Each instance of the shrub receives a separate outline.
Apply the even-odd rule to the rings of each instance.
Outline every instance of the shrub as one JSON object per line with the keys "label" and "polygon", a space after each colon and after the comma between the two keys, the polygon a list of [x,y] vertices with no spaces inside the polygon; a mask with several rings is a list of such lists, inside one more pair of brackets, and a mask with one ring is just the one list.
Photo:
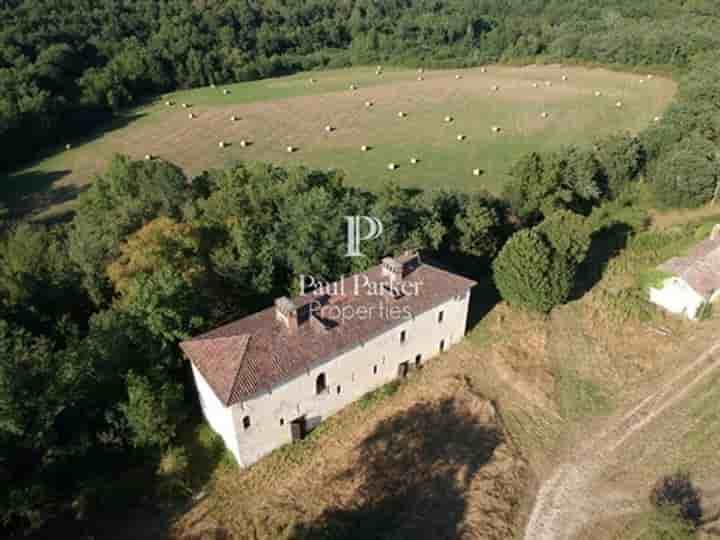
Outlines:
{"label": "shrub", "polygon": [[702,518],[701,495],[698,489],[694,486],[688,473],[682,472],[679,472],[663,477],[657,481],[650,494],[650,502],[657,508],[662,509],[675,508],[683,519],[697,526],[699,525]]}
{"label": "shrub", "polygon": [[494,279],[502,298],[511,303],[537,311],[547,313],[555,306],[562,303],[568,298],[573,282],[573,268],[567,258],[558,256],[546,238],[540,233],[532,229],[521,231],[512,236],[500,252],[493,264]]}

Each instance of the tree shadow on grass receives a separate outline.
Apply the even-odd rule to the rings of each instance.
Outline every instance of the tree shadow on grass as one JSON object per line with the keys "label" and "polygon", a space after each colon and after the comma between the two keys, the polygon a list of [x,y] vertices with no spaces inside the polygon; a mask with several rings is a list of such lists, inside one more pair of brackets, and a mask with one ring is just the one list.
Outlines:
{"label": "tree shadow on grass", "polygon": [[468,507],[467,494],[474,475],[484,465],[490,461],[496,448],[502,441],[502,434],[494,427],[483,424],[469,411],[450,397],[437,403],[418,403],[408,410],[385,420],[361,443],[360,457],[354,467],[338,475],[338,481],[359,476],[363,479],[348,506],[326,509],[317,521],[295,529],[292,540],[340,539],[349,540],[385,539],[426,539],[438,540],[459,538],[462,531],[462,523]]}
{"label": "tree shadow on grass", "polygon": [[82,191],[82,187],[73,185],[53,186],[53,184],[70,173],[69,169],[49,172],[39,171],[31,171],[7,175],[0,180],[0,200],[8,209],[11,218],[22,218],[31,214],[40,213],[54,205],[63,203],[73,199]]}
{"label": "tree shadow on grass", "polygon": [[587,256],[578,269],[574,286],[570,297],[571,301],[579,299],[587,292],[593,288],[602,278],[609,262],[625,248],[633,230],[627,223],[613,223],[594,232],[592,236]]}

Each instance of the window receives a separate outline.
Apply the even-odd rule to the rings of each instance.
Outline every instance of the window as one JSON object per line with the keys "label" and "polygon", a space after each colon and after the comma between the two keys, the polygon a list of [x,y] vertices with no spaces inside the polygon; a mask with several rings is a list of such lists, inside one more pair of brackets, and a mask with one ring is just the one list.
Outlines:
{"label": "window", "polygon": [[406,331],[404,330],[402,330],[400,334],[400,343],[405,343],[406,339]]}
{"label": "window", "polygon": [[316,394],[320,394],[324,393],[327,389],[327,384],[326,377],[325,373],[322,373],[317,376],[316,381]]}
{"label": "window", "polygon": [[440,311],[438,314],[438,323],[442,323],[444,319],[444,311]]}
{"label": "window", "polygon": [[415,366],[418,367],[421,365],[422,360],[422,356],[421,354],[417,354],[415,358]]}
{"label": "window", "polygon": [[373,368],[373,374],[377,374],[378,370],[378,366],[376,365],[374,365]]}
{"label": "window", "polygon": [[440,352],[443,352],[445,349],[445,340],[441,340],[440,343],[439,348]]}
{"label": "window", "polygon": [[251,425],[251,421],[249,416],[244,416],[242,421],[243,425],[243,429],[247,430],[248,429],[249,429]]}
{"label": "window", "polygon": [[284,426],[285,422],[284,418],[280,418],[280,426]]}
{"label": "window", "polygon": [[339,394],[340,394],[342,389],[341,390],[341,385],[337,385],[336,389],[336,393]]}

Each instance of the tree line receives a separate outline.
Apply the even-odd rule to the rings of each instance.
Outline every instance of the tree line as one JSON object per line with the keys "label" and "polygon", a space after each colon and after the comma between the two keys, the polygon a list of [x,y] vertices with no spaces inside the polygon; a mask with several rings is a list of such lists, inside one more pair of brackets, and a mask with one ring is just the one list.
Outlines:
{"label": "tree line", "polygon": [[687,66],[699,52],[717,49],[720,42],[717,21],[720,9],[714,0],[693,0],[681,3],[670,0],[605,0],[601,2],[560,0],[554,2],[515,0],[404,0],[336,2],[332,0],[305,0],[300,2],[237,0],[139,0],[131,2],[112,0],[7,0],[0,5],[0,145],[3,149],[1,170],[37,156],[38,152],[105,123],[113,114],[152,95],[173,89],[258,79],[304,70],[383,62],[401,65],[440,67],[477,65],[482,63],[542,57],[561,61],[565,59],[617,64]]}

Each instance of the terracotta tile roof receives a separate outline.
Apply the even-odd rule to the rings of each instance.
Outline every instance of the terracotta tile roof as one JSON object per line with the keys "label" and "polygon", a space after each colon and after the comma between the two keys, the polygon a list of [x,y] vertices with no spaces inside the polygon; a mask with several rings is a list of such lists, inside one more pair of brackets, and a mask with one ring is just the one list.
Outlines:
{"label": "terracotta tile roof", "polygon": [[204,377],[222,403],[229,406],[268,390],[307,371],[315,365],[390,329],[410,317],[416,316],[458,295],[463,294],[477,283],[471,280],[424,263],[409,267],[409,272],[402,280],[405,294],[398,295],[377,286],[390,281],[379,265],[363,273],[350,276],[326,288],[329,294],[309,294],[293,299],[294,305],[301,306],[310,304],[312,308],[309,320],[301,323],[295,332],[290,332],[283,322],[277,320],[274,306],[181,343],[180,347]]}
{"label": "terracotta tile roof", "polygon": [[670,273],[682,279],[702,296],[709,298],[716,290],[720,289],[720,235],[716,238],[707,238],[691,249],[686,256],[672,258],[659,266],[660,270]]}

